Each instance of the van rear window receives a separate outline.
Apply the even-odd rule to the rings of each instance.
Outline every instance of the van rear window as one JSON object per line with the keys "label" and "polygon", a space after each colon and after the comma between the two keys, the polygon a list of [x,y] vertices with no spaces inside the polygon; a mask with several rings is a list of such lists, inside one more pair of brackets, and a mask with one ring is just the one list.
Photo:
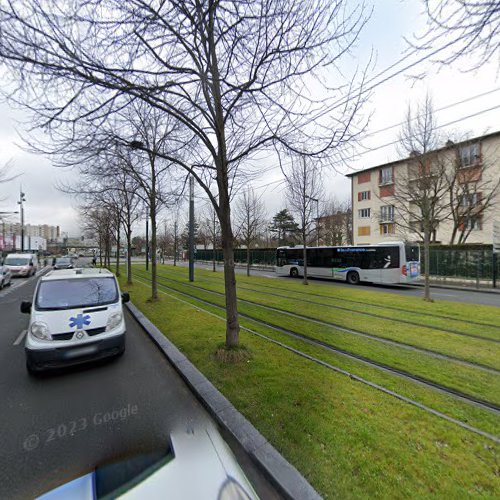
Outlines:
{"label": "van rear window", "polygon": [[105,278],[94,278],[62,279],[58,280],[42,281],[38,289],[35,301],[35,306],[37,310],[46,310],[67,309],[103,305],[118,302],[118,292],[115,279],[112,277]]}

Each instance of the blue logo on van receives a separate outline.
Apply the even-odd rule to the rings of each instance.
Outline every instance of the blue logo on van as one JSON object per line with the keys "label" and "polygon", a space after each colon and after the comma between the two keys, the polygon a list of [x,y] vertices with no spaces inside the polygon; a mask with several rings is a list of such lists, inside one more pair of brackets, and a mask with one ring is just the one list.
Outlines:
{"label": "blue logo on van", "polygon": [[71,328],[76,327],[77,329],[81,329],[85,326],[90,325],[91,321],[90,320],[90,315],[87,315],[83,316],[83,314],[79,314],[75,317],[70,317],[69,322],[70,320],[69,327]]}

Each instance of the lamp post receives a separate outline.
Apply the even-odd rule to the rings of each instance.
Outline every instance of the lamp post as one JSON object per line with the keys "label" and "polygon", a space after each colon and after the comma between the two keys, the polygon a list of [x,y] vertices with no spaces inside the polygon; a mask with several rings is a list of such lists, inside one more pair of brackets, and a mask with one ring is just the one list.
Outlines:
{"label": "lamp post", "polygon": [[317,242],[317,246],[319,246],[319,240],[320,242],[319,233],[319,199],[315,198],[305,195],[305,198],[310,200],[314,202],[316,202],[316,216],[317,214],[316,221],[316,229],[317,233],[316,238]]}
{"label": "lamp post", "polygon": [[20,193],[20,197],[18,202],[16,202],[20,205],[21,225],[21,252],[24,252],[24,209],[23,202],[27,201],[26,200],[25,197],[25,193],[22,192],[22,188],[21,186]]}
{"label": "lamp post", "polygon": [[146,224],[146,271],[148,271],[149,267],[149,210],[147,211]]}

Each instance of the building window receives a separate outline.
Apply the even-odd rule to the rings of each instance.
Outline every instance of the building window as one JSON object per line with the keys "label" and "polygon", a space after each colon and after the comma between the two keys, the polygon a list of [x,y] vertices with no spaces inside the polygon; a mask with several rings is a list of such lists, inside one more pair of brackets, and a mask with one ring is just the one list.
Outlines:
{"label": "building window", "polygon": [[482,221],[481,217],[469,217],[471,218],[467,218],[465,222],[464,222],[460,225],[460,229],[463,231],[468,230],[482,230]]}
{"label": "building window", "polygon": [[479,143],[474,143],[476,144],[471,144],[466,146],[462,146],[459,151],[460,157],[460,164],[462,168],[473,166],[480,162],[480,154]]}
{"label": "building window", "polygon": [[393,183],[393,168],[391,167],[384,167],[380,169],[380,185],[389,184]]}
{"label": "building window", "polygon": [[361,191],[363,192],[358,192],[358,201],[361,201],[370,200],[370,191]]}
{"label": "building window", "polygon": [[357,179],[358,177],[358,184],[369,182],[370,182],[371,176],[371,172],[363,172],[359,174],[358,173]]}
{"label": "building window", "polygon": [[358,229],[358,236],[370,236],[370,226],[359,226]]}
{"label": "building window", "polygon": [[395,224],[391,223],[392,224],[380,224],[380,234],[383,235],[395,234]]}
{"label": "building window", "polygon": [[482,195],[482,193],[473,193],[471,194],[465,194],[461,195],[460,200],[460,206],[465,208],[472,207],[476,206],[481,203]]}
{"label": "building window", "polygon": [[361,218],[370,218],[371,213],[371,209],[369,208],[358,209],[358,217]]}
{"label": "building window", "polygon": [[394,206],[392,205],[384,205],[386,206],[381,206],[381,212],[380,214],[381,218],[381,222],[393,222],[394,220]]}

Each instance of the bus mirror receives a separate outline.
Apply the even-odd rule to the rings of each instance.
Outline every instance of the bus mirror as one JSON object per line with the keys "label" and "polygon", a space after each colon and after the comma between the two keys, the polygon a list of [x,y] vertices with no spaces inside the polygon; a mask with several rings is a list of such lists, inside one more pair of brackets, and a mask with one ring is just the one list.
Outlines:
{"label": "bus mirror", "polygon": [[130,301],[130,297],[128,292],[123,292],[121,296],[122,298],[122,303],[126,303]]}

